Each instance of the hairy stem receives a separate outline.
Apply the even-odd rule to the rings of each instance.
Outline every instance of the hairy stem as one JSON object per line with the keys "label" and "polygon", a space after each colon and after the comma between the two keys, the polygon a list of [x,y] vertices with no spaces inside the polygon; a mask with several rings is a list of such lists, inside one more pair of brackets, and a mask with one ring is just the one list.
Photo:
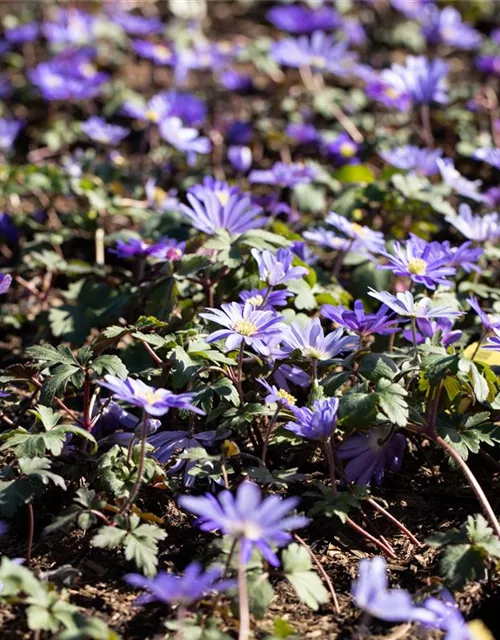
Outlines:
{"label": "hairy stem", "polygon": [[406,526],[395,517],[378,503],[374,499],[370,498],[367,501],[373,508],[383,515],[403,533],[409,538],[412,543],[421,548],[423,546],[412,533],[408,530]]}
{"label": "hairy stem", "polygon": [[307,543],[299,536],[296,534],[294,534],[294,539],[306,549],[311,558],[318,568],[326,583],[329,589],[335,609],[336,613],[340,613],[340,609],[336,593],[332,582],[330,578],[323,567],[321,563]]}
{"label": "hairy stem", "polygon": [[134,502],[141,486],[144,472],[146,452],[147,436],[147,413],[144,412],[141,426],[140,441],[140,447],[139,462],[137,472],[137,477],[128,497],[120,509],[120,515],[126,512]]}
{"label": "hairy stem", "polygon": [[242,550],[240,549],[238,564],[238,589],[239,611],[239,629],[238,640],[248,640],[250,631],[250,618],[249,607],[248,588],[246,576],[246,566],[243,561],[242,554]]}

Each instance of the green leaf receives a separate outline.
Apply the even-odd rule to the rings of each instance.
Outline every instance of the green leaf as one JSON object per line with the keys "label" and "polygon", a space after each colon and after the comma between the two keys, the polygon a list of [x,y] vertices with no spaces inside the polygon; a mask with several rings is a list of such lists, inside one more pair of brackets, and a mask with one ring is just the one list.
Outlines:
{"label": "green leaf", "polygon": [[371,183],[375,180],[375,176],[370,168],[365,165],[357,164],[359,165],[345,165],[334,173],[334,178],[342,182],[359,183]]}
{"label": "green leaf", "polygon": [[339,404],[339,424],[344,427],[348,427],[359,428],[372,426],[377,414],[377,394],[369,392],[368,383],[362,385],[358,385],[349,392],[344,394],[340,399]]}
{"label": "green leaf", "polygon": [[251,613],[258,619],[264,618],[270,604],[274,595],[274,590],[269,580],[263,576],[262,572],[250,571],[248,578],[248,582],[249,604]]}
{"label": "green leaf", "polygon": [[284,550],[282,555],[283,563],[283,569],[286,577],[294,588],[300,600],[313,610],[315,611],[319,609],[319,605],[328,602],[329,594],[318,575],[312,569],[312,563],[308,552],[304,547],[296,543],[292,543]]}
{"label": "green leaf", "polygon": [[56,349],[50,345],[43,346],[38,346],[30,347],[25,351],[29,357],[35,359],[44,367],[48,365],[56,365],[65,364],[71,366],[75,365],[79,367],[79,364],[68,347],[61,345]]}
{"label": "green leaf", "polygon": [[392,359],[384,354],[369,353],[361,359],[358,370],[359,374],[371,381],[376,382],[382,378],[392,380],[398,372],[398,368]]}
{"label": "green leaf", "polygon": [[61,418],[60,414],[55,412],[50,408],[42,405],[38,405],[34,410],[29,411],[38,418],[41,422],[46,431],[53,429],[57,425]]}
{"label": "green leaf", "polygon": [[128,370],[119,357],[115,355],[102,355],[92,361],[92,368],[98,375],[102,375],[105,373],[116,376],[124,380],[128,375]]}
{"label": "green leaf", "polygon": [[376,383],[376,395],[378,404],[389,421],[401,427],[405,427],[408,421],[409,410],[407,402],[403,399],[407,395],[407,391],[400,385],[383,378]]}

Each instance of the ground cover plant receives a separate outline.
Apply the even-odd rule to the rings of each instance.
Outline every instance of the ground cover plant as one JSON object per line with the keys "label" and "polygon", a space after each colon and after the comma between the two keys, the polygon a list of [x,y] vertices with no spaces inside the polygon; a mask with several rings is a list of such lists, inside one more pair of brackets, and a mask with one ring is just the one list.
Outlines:
{"label": "ground cover plant", "polygon": [[378,0],[296,3],[183,0],[139,2],[3,3],[0,7],[0,521],[0,626],[2,639],[169,638],[193,640],[336,638],[433,638],[486,640],[499,636],[500,488],[500,215],[499,4],[491,0],[440,3],[423,0]]}

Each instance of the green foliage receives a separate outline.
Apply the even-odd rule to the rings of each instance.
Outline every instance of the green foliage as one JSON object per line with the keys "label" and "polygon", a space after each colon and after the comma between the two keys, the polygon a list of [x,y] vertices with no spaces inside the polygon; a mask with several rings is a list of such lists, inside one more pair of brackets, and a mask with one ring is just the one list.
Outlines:
{"label": "green foliage", "polygon": [[[140,455],[140,445],[135,445],[132,450],[130,457],[127,449],[118,445],[115,445],[101,457],[98,464],[97,473],[97,477],[103,488],[111,495],[117,498],[127,498],[136,480]],[[148,484],[155,478],[165,478],[165,473],[159,464],[151,458],[146,458],[144,465],[144,470],[142,480],[143,484]],[[149,450],[152,450],[152,446],[148,445]]]}
{"label": "green foliage", "polygon": [[316,572],[312,570],[312,561],[308,552],[304,547],[296,543],[292,543],[284,550],[282,555],[283,563],[283,570],[286,577],[294,588],[300,600],[305,603],[308,607],[315,611],[319,609],[320,605],[326,603],[329,598],[329,594]]}
{"label": "green foliage", "polygon": [[83,487],[77,490],[73,503],[68,509],[55,518],[51,524],[45,527],[44,531],[44,535],[49,535],[58,530],[66,529],[75,524],[83,530],[87,530],[97,523],[98,519],[95,514],[103,509],[106,505],[106,501],[97,498],[94,490]]}
{"label": "green foliage", "polygon": [[349,491],[342,491],[335,495],[333,494],[331,486],[318,483],[316,483],[313,490],[308,491],[305,495],[312,497],[314,499],[314,503],[307,515],[314,516],[320,514],[329,517],[338,517],[342,523],[345,523],[352,509],[361,509],[360,500],[367,498],[370,494],[369,489],[361,485],[356,485]]}

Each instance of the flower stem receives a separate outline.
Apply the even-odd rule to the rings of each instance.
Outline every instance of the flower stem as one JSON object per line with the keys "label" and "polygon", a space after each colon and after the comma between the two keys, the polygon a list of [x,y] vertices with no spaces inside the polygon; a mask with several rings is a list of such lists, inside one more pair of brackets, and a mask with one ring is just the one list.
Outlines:
{"label": "flower stem", "polygon": [[238,358],[237,367],[237,373],[236,380],[237,388],[241,404],[244,405],[244,400],[242,386],[243,359],[244,351],[244,343],[242,340],[240,347]]}
{"label": "flower stem", "polygon": [[479,350],[486,336],[486,332],[483,330],[479,339],[476,347],[473,353],[470,357],[470,360],[473,361]]}
{"label": "flower stem", "polygon": [[266,462],[267,453],[270,439],[273,429],[275,423],[280,410],[280,406],[279,405],[273,415],[265,436],[264,444],[263,445],[261,459],[264,466],[265,466]]}
{"label": "flower stem", "polygon": [[263,309],[273,289],[273,287],[272,285],[268,285],[266,293],[260,306],[259,305],[259,309]]}
{"label": "flower stem", "polygon": [[422,122],[424,139],[426,144],[429,148],[432,148],[434,144],[434,140],[432,132],[431,122],[430,115],[430,109],[429,104],[421,104],[421,118]]}
{"label": "flower stem", "polygon": [[140,447],[139,462],[137,470],[137,477],[127,499],[122,506],[119,513],[122,514],[126,512],[134,502],[141,486],[144,472],[146,452],[147,436],[147,413],[144,412],[141,426],[140,441]]}
{"label": "flower stem", "polygon": [[411,325],[412,337],[414,349],[414,358],[416,362],[420,364],[420,355],[418,351],[417,335],[416,320],[415,316],[411,316]]}
{"label": "flower stem", "polygon": [[307,543],[299,536],[296,534],[294,534],[294,539],[306,549],[311,558],[318,568],[326,583],[332,596],[332,601],[333,601],[336,613],[340,613],[340,609],[338,600],[332,581],[326,572],[321,563]]}
{"label": "flower stem", "polygon": [[369,498],[367,501],[373,508],[383,515],[392,523],[403,533],[409,538],[412,543],[421,548],[423,546],[411,532],[407,529],[405,525],[396,518],[388,511],[372,498]]}
{"label": "flower stem", "polygon": [[246,566],[243,561],[241,547],[240,549],[238,563],[238,589],[239,611],[239,629],[238,640],[248,640],[250,629],[250,617],[249,608],[248,587],[246,577]]}
{"label": "flower stem", "polygon": [[27,504],[28,512],[28,536],[26,558],[26,565],[29,567],[31,560],[34,532],[34,512],[32,504]]}

